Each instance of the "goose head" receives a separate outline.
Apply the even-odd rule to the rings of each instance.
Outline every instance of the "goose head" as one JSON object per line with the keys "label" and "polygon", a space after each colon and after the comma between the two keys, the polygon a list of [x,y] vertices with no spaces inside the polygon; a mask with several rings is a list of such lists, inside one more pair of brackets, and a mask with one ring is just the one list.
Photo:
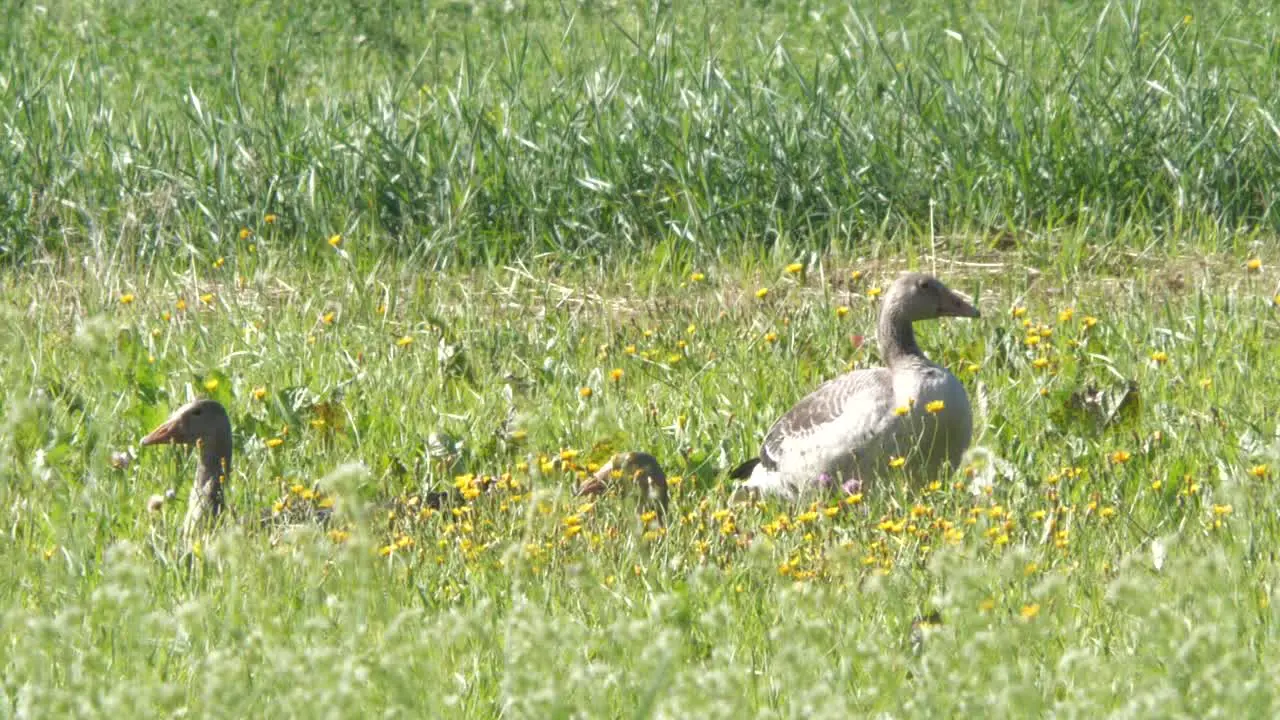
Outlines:
{"label": "goose head", "polygon": [[912,322],[950,316],[955,317],[978,318],[981,314],[969,298],[949,288],[936,278],[923,273],[912,272],[903,274],[891,286],[885,298],[884,313],[892,313],[902,320]]}
{"label": "goose head", "polygon": [[905,362],[914,362],[924,357],[916,342],[912,324],[917,321],[933,319],[946,316],[976,318],[981,315],[970,299],[948,288],[938,279],[926,274],[914,272],[903,274],[890,286],[881,309],[878,327],[878,340],[881,352],[891,369]]}
{"label": "goose head", "polygon": [[204,446],[221,444],[222,440],[230,440],[231,432],[230,421],[224,407],[216,401],[205,399],[189,403],[175,410],[166,421],[154,429],[139,442],[143,446],[162,444],[197,445]]}
{"label": "goose head", "polygon": [[210,523],[220,515],[224,505],[223,484],[230,475],[233,443],[230,420],[224,407],[216,401],[205,399],[189,403],[175,410],[167,420],[139,441],[142,446],[166,444],[196,446],[199,450],[199,462],[190,497],[183,533],[189,536],[203,524]]}

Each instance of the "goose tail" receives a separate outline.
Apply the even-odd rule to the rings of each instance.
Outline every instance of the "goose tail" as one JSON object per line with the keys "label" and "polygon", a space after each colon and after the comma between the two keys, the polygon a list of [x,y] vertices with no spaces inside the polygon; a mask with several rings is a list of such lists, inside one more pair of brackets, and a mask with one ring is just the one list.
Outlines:
{"label": "goose tail", "polygon": [[752,474],[756,467],[760,462],[760,458],[756,457],[748,460],[734,467],[729,473],[730,479],[743,480],[748,479]]}

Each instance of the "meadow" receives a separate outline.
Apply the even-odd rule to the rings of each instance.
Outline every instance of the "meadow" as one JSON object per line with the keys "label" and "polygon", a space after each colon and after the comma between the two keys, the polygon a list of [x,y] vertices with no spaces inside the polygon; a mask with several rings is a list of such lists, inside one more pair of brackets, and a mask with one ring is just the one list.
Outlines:
{"label": "meadow", "polygon": [[[18,3],[0,33],[0,445],[0,716],[431,717],[1276,716],[1280,437],[1280,277],[1276,269],[1280,41],[1269,5],[1169,3],[734,3],[420,4],[387,2]],[[882,290],[904,268],[928,270],[974,298],[984,318],[919,324],[920,346],[964,381],[975,410],[974,448],[956,473],[919,486],[894,481],[813,502],[733,504],[727,470],[755,453],[770,422],[826,377],[880,362],[873,331]],[[137,442],[175,407],[196,396],[222,401],[236,430],[228,518],[192,543],[180,533],[192,453]],[[653,452],[670,476],[671,508],[659,519],[621,488],[590,500],[572,495],[581,478],[622,449]]]}

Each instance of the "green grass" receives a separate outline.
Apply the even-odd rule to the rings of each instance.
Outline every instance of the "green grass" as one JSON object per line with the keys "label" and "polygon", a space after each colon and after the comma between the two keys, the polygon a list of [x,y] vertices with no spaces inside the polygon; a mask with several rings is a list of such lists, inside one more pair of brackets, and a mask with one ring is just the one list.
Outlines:
{"label": "green grass", "polygon": [[[1280,49],[1268,6],[1141,4],[786,3],[638,4],[26,3],[11,8],[0,38],[0,481],[0,716],[714,717],[1039,715],[1276,716],[1280,436],[1275,208]],[[851,504],[731,506],[727,469],[754,453],[767,426],[814,385],[850,367],[877,365],[872,290],[906,267],[930,270],[978,301],[985,318],[920,325],[921,346],[965,381],[976,411],[975,448],[964,469],[925,488],[885,483]],[[222,400],[236,428],[229,520],[192,549],[180,536],[191,454],[136,443],[174,407],[197,395]],[[665,529],[644,520],[633,498],[611,493],[588,507],[571,495],[580,474],[622,449],[651,451],[678,480]],[[503,486],[450,510],[421,512],[422,493],[500,477]],[[334,524],[261,527],[258,517],[333,501]],[[936,611],[944,621],[916,646],[911,621]],[[173,488],[177,499],[150,513],[148,499]]]}
{"label": "green grass", "polygon": [[[1270,663],[1280,645],[1274,627],[1277,437],[1275,348],[1280,321],[1272,301],[1274,274],[1211,261],[1194,270],[1151,263],[1131,279],[1081,275],[1062,281],[940,264],[939,273],[979,296],[986,319],[924,325],[922,343],[967,380],[979,417],[973,473],[994,485],[974,496],[961,475],[934,490],[884,486],[830,518],[818,507],[730,507],[726,465],[753,452],[767,423],[820,379],[878,358],[847,339],[871,327],[875,308],[865,291],[893,274],[890,266],[825,262],[798,276],[710,267],[697,284],[683,272],[550,272],[538,266],[429,277],[413,270],[354,271],[361,248],[304,269],[264,261],[256,270],[119,272],[93,277],[69,263],[7,275],[3,444],[4,568],[5,712],[203,714],[370,712],[623,716],[836,713],[957,714],[979,708],[1002,715],[1119,712],[1269,715],[1276,702]],[[215,534],[188,568],[179,531],[182,503],[148,514],[146,496],[187,483],[192,461],[182,452],[149,447],[124,471],[108,462],[191,394],[214,395],[231,408],[238,457],[228,494],[238,520]],[[540,465],[573,448],[582,467],[605,458],[607,447],[651,450],[680,478],[666,536],[647,535],[631,499],[609,495],[584,513],[570,495],[574,474]],[[462,516],[404,509],[390,521],[381,502],[447,486],[462,474],[513,475],[522,488],[479,496]],[[316,527],[262,531],[251,520],[283,498],[304,505],[295,483],[335,497],[345,542]],[[913,617],[936,610],[946,619],[917,655],[908,638]],[[1030,349],[1024,319],[1053,333]],[[585,529],[567,538],[564,519],[575,514]]]}

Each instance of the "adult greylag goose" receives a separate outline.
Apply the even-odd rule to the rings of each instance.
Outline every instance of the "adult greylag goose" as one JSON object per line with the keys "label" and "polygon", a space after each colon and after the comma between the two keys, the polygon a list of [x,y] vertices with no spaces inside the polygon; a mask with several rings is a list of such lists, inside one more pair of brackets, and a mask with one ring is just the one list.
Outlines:
{"label": "adult greylag goose", "polygon": [[745,480],[734,495],[738,500],[772,494],[794,499],[809,490],[840,485],[851,492],[890,470],[890,462],[902,457],[901,470],[913,478],[934,478],[946,466],[957,467],[971,440],[972,410],[964,387],[952,373],[927,359],[916,343],[913,322],[947,316],[979,318],[980,314],[971,301],[929,275],[908,272],[897,279],[884,295],[876,336],[885,367],[855,370],[828,381],[800,401],[769,429],[758,457],[731,471],[731,477]]}
{"label": "adult greylag goose", "polygon": [[189,403],[179,408],[164,422],[141,440],[141,446],[164,444],[195,445],[199,451],[198,465],[183,526],[184,535],[190,537],[200,528],[212,526],[222,512],[225,506],[223,483],[230,476],[233,444],[230,420],[223,406],[215,400],[203,399]]}
{"label": "adult greylag goose", "polygon": [[622,490],[626,492],[633,489],[639,493],[642,506],[653,508],[661,516],[666,510],[668,503],[668,493],[667,478],[657,459],[650,454],[642,452],[623,452],[615,455],[582,483],[575,494],[580,496],[601,494],[611,487],[617,481],[622,484]]}

